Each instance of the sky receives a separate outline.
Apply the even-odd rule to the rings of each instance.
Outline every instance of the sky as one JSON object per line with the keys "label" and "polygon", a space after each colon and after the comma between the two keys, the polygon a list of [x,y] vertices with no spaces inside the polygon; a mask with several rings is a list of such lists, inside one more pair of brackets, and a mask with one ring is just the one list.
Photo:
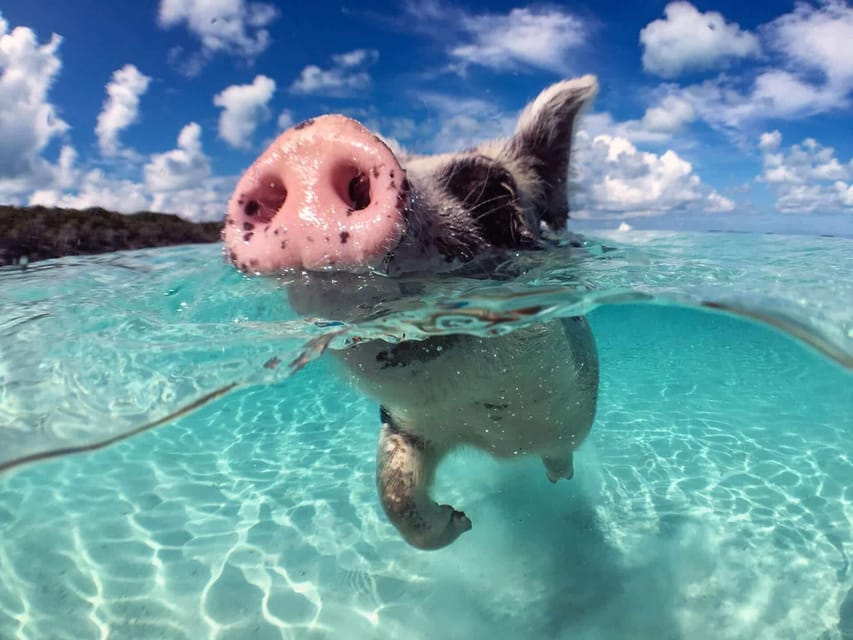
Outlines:
{"label": "sky", "polygon": [[109,0],[4,0],[0,8],[0,203],[105,208],[128,212],[151,210],[175,213],[192,220],[220,220],[238,176],[285,127],[317,114],[333,112],[351,115],[407,152],[426,153],[462,149],[480,141],[511,134],[518,112],[547,85],[591,72],[599,78],[600,94],[579,123],[572,160],[572,223],[578,227],[708,229],[853,235],[853,4],[839,0],[796,2],[769,0],[694,2],[619,1],[451,3],[444,0],[274,3],[245,0],[158,0],[119,3]]}

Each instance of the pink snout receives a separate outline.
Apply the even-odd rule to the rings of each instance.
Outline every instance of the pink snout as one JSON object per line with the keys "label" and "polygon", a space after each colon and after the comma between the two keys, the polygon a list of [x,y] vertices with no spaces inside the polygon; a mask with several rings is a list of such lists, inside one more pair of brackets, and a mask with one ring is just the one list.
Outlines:
{"label": "pink snout", "polygon": [[377,137],[355,120],[339,115],[326,115],[297,125],[281,134],[248,169],[240,180],[230,200],[223,237],[230,259],[243,270],[266,273],[289,269],[358,269],[379,264],[387,253],[399,242],[404,230],[404,211],[407,187],[404,171],[389,148]]}

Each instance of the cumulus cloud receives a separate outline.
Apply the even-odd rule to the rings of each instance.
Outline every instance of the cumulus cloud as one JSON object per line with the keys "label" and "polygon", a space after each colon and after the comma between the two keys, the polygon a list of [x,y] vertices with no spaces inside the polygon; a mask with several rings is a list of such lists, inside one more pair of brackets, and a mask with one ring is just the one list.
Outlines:
{"label": "cumulus cloud", "polygon": [[572,66],[569,54],[583,45],[586,41],[589,29],[587,23],[579,16],[553,6],[537,6],[513,9],[508,13],[473,13],[441,0],[410,0],[405,3],[406,19],[403,29],[413,29],[438,42],[453,61],[443,70],[464,74],[469,66],[478,65],[501,71],[545,70],[565,74]]}
{"label": "cumulus cloud", "polygon": [[181,49],[174,49],[171,56],[188,75],[195,75],[214,54],[221,52],[252,60],[269,46],[271,39],[267,27],[277,18],[278,12],[272,4],[239,0],[161,0],[158,16],[159,24],[164,28],[171,28],[182,24],[201,41],[201,50],[186,57]]}
{"label": "cumulus cloud", "polygon": [[684,127],[696,118],[696,111],[691,102],[678,95],[666,95],[654,106],[647,108],[642,118],[616,122],[608,112],[584,115],[584,128],[593,135],[606,134],[626,138],[634,142],[665,142],[671,140],[674,135],[682,131]]}
{"label": "cumulus cloud", "polygon": [[59,190],[35,190],[29,198],[29,205],[52,206],[81,209],[100,207],[124,213],[132,213],[150,209],[150,200],[142,184],[130,180],[111,177],[107,175],[100,169],[93,169],[82,176],[80,182],[72,193]]}
{"label": "cumulus cloud", "polygon": [[833,148],[824,146],[812,138],[807,138],[800,144],[794,144],[786,150],[781,149],[782,134],[777,130],[761,134],[758,147],[764,152],[763,161],[764,170],[760,178],[776,196],[776,209],[784,213],[840,212],[853,213],[853,159],[846,162],[839,161]]}
{"label": "cumulus cloud", "polygon": [[379,56],[378,51],[365,49],[358,49],[353,51],[332,56],[333,66],[325,69],[315,65],[307,65],[290,87],[291,92],[298,94],[322,95],[332,97],[344,97],[366,92],[372,86],[372,80],[365,68],[378,60]]}
{"label": "cumulus cloud", "polygon": [[567,54],[584,43],[586,32],[584,23],[580,18],[555,8],[517,8],[505,15],[493,14],[463,15],[461,25],[472,42],[450,48],[450,55],[465,64],[475,64],[496,69],[523,67],[543,69],[561,72],[569,67]]}
{"label": "cumulus cloud", "polygon": [[144,168],[145,184],[152,193],[171,192],[198,186],[202,181],[210,176],[210,165],[209,160],[202,150],[201,139],[201,128],[196,122],[191,122],[182,129],[178,137],[177,148],[164,153],[154,154]]}
{"label": "cumulus cloud", "polygon": [[739,129],[754,122],[773,118],[792,119],[850,108],[853,83],[853,7],[836,0],[828,0],[820,5],[798,4],[795,9],[760,28],[771,64],[736,77],[722,75],[688,87],[670,87],[670,94],[691,104],[697,117],[718,128]]}
{"label": "cumulus cloud", "polygon": [[151,78],[143,74],[133,64],[128,64],[113,73],[111,81],[106,85],[107,98],[97,119],[96,132],[101,153],[107,156],[117,155],[122,151],[118,138],[120,132],[138,120],[139,104],[141,96],[145,94],[149,86]]}
{"label": "cumulus cloud", "polygon": [[214,97],[214,104],[223,109],[219,119],[219,136],[230,145],[236,148],[250,149],[252,145],[252,136],[259,125],[268,120],[271,116],[268,106],[276,87],[275,81],[263,75],[257,75],[251,85],[233,85],[228,87]]}
{"label": "cumulus cloud", "polygon": [[279,115],[277,119],[277,125],[280,131],[284,131],[286,129],[290,127],[294,124],[294,119],[293,114],[290,110],[284,109]]}
{"label": "cumulus cloud", "polygon": [[660,155],[639,150],[626,138],[598,134],[593,138],[583,131],[579,131],[576,138],[573,181],[576,186],[573,196],[574,215],[581,218],[598,217],[614,217],[623,218],[656,215],[681,210],[708,212],[722,212],[734,210],[734,202],[706,186],[694,172],[691,164],[677,155],[672,149]]}
{"label": "cumulus cloud", "polygon": [[149,210],[176,214],[187,219],[201,221],[222,219],[229,192],[234,182],[231,177],[211,177],[210,162],[203,150],[201,142],[202,127],[195,123],[189,123],[180,131],[176,148],[162,153],[152,154],[144,168],[144,179],[140,180],[108,174],[98,168],[84,173],[74,167],[75,153],[69,148],[63,150],[58,165],[64,169],[50,188],[35,189],[29,196],[28,204],[82,209],[100,207],[126,213]]}
{"label": "cumulus cloud", "polygon": [[441,153],[469,148],[486,140],[508,136],[514,131],[517,114],[504,111],[492,101],[475,98],[462,97],[432,92],[420,92],[414,97],[429,111],[430,117],[424,128],[424,135],[429,138],[424,147],[424,151]]}
{"label": "cumulus cloud", "polygon": [[15,195],[52,181],[61,168],[46,161],[40,154],[52,140],[63,135],[70,126],[58,116],[56,107],[48,101],[48,92],[61,68],[61,61],[58,54],[61,38],[54,33],[46,44],[39,44],[36,34],[29,28],[17,27],[10,32],[8,23],[0,16],[0,115],[0,197],[8,201],[14,201]]}
{"label": "cumulus cloud", "polygon": [[770,45],[798,66],[821,72],[830,84],[842,90],[849,90],[853,84],[853,22],[853,7],[839,0],[831,0],[818,7],[803,3],[797,5],[794,11],[779,18],[770,24],[767,31]]}
{"label": "cumulus cloud", "polygon": [[673,2],[664,7],[665,19],[654,20],[640,31],[640,41],[644,48],[642,59],[643,66],[647,71],[670,79],[687,71],[702,70],[716,68],[735,58],[743,58],[757,55],[760,50],[758,37],[740,29],[739,25],[727,22],[719,12],[700,13],[690,2]]}
{"label": "cumulus cloud", "polygon": [[210,162],[202,147],[202,129],[195,121],[184,126],[179,134],[176,148],[161,154],[153,154],[144,169],[146,190],[151,194],[151,210],[173,213],[190,220],[201,221],[223,219],[227,200],[234,181],[230,178],[212,176]]}

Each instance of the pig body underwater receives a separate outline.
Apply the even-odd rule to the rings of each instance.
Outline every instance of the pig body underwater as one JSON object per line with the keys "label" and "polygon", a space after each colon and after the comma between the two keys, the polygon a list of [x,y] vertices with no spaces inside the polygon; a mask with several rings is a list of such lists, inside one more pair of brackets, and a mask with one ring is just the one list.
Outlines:
{"label": "pig body underwater", "polygon": [[[564,230],[568,217],[567,179],[574,127],[580,109],[594,97],[598,85],[592,75],[548,86],[520,115],[514,135],[461,153],[397,158],[377,136],[345,116],[322,116],[287,129],[247,170],[233,193],[223,234],[229,258],[242,270],[264,274],[293,270],[319,274],[377,272],[391,276],[383,279],[391,290],[398,275],[457,269],[481,257],[544,247],[543,232]],[[377,457],[377,486],[384,511],[408,543],[423,549],[443,548],[473,526],[464,512],[435,502],[428,494],[437,464],[448,452],[459,446],[473,446],[499,457],[540,455],[550,481],[573,476],[573,451],[588,434],[594,418],[598,387],[598,361],[593,337],[585,318],[578,317],[526,327],[496,338],[456,335],[392,344],[381,341],[366,342],[337,353],[353,374],[357,385],[380,402],[381,425]],[[290,299],[300,311],[328,310],[335,292],[315,293],[318,304],[293,289]]]}

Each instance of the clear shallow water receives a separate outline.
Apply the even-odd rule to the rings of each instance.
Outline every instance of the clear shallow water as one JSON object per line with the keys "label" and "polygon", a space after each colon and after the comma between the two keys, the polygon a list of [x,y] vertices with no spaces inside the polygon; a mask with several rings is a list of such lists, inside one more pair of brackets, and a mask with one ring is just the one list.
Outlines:
{"label": "clear shallow water", "polygon": [[[542,308],[524,322],[638,295],[657,297],[658,304],[605,305],[589,313],[601,356],[602,386],[596,425],[576,458],[576,479],[551,486],[537,459],[499,463],[475,452],[461,452],[440,468],[434,495],[467,510],[475,528],[446,550],[428,554],[407,547],[380,512],[373,483],[378,407],[341,384],[323,357],[288,378],[286,365],[310,337],[343,330],[330,344],[370,332],[431,329],[421,313],[385,316],[378,325],[340,328],[301,322],[282,304],[271,304],[279,289],[270,280],[246,279],[223,268],[211,247],[195,247],[45,264],[27,272],[3,272],[2,401],[3,448],[82,442],[159,417],[235,380],[267,383],[242,387],[173,422],[100,451],[23,467],[0,478],[0,637],[55,638],[249,638],[286,637],[847,638],[853,631],[853,417],[853,383],[844,366],[850,351],[849,240],[640,234],[582,262],[583,269],[561,274],[554,263],[526,276],[522,291]],[[684,302],[714,300],[783,318],[811,347],[770,329],[726,315],[662,304],[662,295]],[[524,307],[494,295],[460,326],[472,332],[513,325],[519,318],[483,327],[484,309],[506,313]],[[271,370],[262,366],[274,355],[286,363]]]}

